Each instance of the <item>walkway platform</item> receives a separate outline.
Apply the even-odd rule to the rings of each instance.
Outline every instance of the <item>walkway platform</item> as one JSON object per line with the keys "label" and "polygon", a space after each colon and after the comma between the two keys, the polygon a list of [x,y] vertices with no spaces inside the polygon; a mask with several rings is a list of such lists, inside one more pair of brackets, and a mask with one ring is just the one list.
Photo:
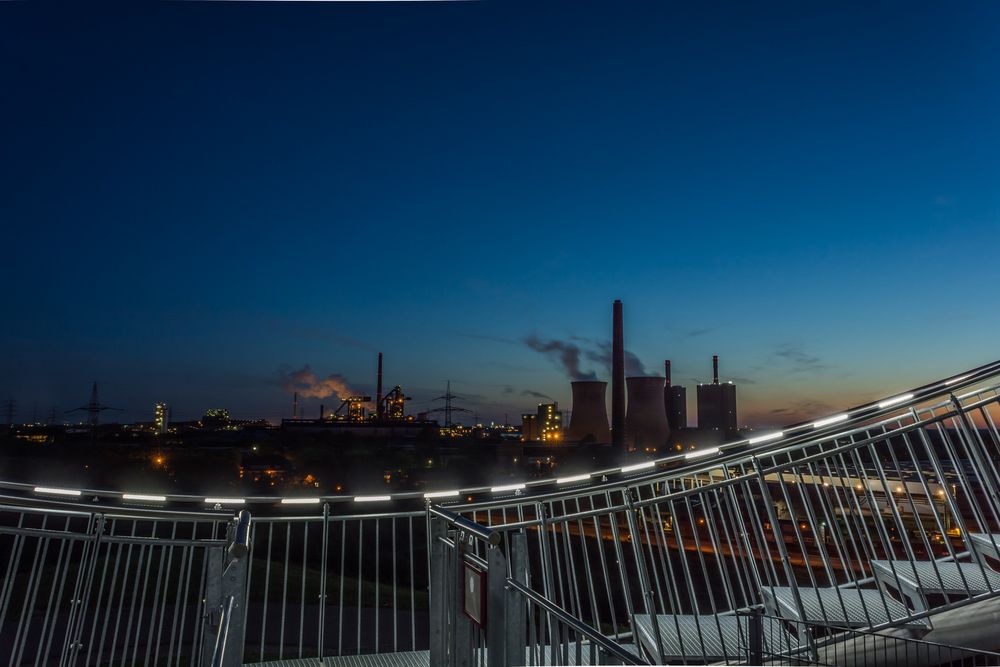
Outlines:
{"label": "walkway platform", "polygon": [[[717,661],[746,660],[749,644],[749,617],[732,615],[668,615],[658,614],[656,619],[664,652],[664,659],[668,661]],[[797,639],[788,633],[781,622],[773,618],[764,618],[764,647],[766,652],[781,653],[796,649],[798,645]],[[651,656],[657,656],[658,652],[651,614],[635,614],[634,619],[636,636]]]}
{"label": "walkway platform", "polygon": [[[350,656],[327,657],[322,662],[317,658],[294,659],[248,663],[243,667],[321,667],[355,667],[430,667],[430,651],[405,652],[355,655]],[[550,646],[534,647],[534,656],[530,656],[526,648],[525,665],[537,664],[550,665],[554,664],[595,665],[600,664],[591,658],[592,654],[596,657],[596,648],[593,653],[589,645],[567,644],[564,652],[557,648],[556,661],[551,658],[552,650]],[[627,645],[625,649],[638,653],[635,645]],[[474,654],[478,665],[479,649]]]}
{"label": "walkway platform", "polygon": [[792,621],[836,627],[863,628],[893,624],[910,627],[927,628],[927,621],[909,619],[911,612],[899,602],[884,595],[882,591],[873,589],[833,588],[812,588],[802,587],[798,589],[804,612],[804,617],[800,614],[792,587],[762,588],[763,595],[769,614],[783,617]]}
{"label": "walkway platform", "polygon": [[971,547],[979,554],[1000,561],[1000,534],[970,533],[968,536]]}
{"label": "walkway platform", "polygon": [[979,563],[966,563],[898,560],[894,561],[878,560],[871,563],[874,573],[880,584],[894,588],[911,599],[920,611],[928,609],[927,594],[959,595],[963,596],[978,595],[992,591],[1000,591],[1000,573],[980,567]]}

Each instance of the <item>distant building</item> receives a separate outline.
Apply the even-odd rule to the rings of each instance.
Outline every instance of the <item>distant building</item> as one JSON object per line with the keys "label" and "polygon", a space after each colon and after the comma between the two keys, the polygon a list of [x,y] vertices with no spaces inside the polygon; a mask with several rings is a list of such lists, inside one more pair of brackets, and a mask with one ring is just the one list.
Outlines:
{"label": "distant building", "polygon": [[702,430],[714,430],[722,432],[736,432],[737,425],[736,387],[732,382],[720,383],[718,375],[718,356],[713,356],[713,382],[709,384],[699,384],[697,388],[698,422],[698,428]]}
{"label": "distant building", "polygon": [[538,415],[533,413],[522,413],[521,439],[525,442],[533,442],[539,440],[538,431]]}
{"label": "distant building", "polygon": [[562,413],[558,409],[558,403],[553,403],[549,404],[539,404],[537,415],[537,439],[546,442],[560,442],[563,438]]}
{"label": "distant building", "polygon": [[154,429],[156,433],[161,435],[167,433],[169,426],[169,409],[166,403],[156,403],[154,409]]}
{"label": "distant building", "polygon": [[665,393],[667,420],[671,432],[676,434],[679,430],[687,428],[687,402],[686,387],[678,385],[667,386]]}

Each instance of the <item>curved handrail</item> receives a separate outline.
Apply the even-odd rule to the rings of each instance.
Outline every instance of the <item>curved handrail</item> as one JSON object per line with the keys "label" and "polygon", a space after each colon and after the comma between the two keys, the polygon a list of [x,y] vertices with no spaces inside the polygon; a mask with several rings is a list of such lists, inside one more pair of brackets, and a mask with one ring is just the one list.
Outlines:
{"label": "curved handrail", "polygon": [[[1000,359],[945,379],[939,380],[810,421],[796,423],[777,430],[725,443],[717,447],[666,456],[637,463],[612,467],[565,477],[531,480],[494,486],[485,486],[425,492],[405,492],[376,495],[326,494],[311,497],[271,496],[214,497],[189,494],[149,494],[97,489],[71,489],[0,480],[0,489],[15,491],[50,502],[61,500],[60,504],[80,506],[80,501],[73,503],[71,499],[93,498],[94,502],[88,509],[94,512],[101,501],[113,501],[130,511],[161,511],[169,505],[194,505],[188,511],[201,514],[231,511],[235,507],[250,505],[294,506],[300,508],[319,507],[325,504],[378,504],[409,500],[435,500],[453,507],[476,507],[485,501],[469,502],[464,498],[487,495],[486,504],[495,504],[497,499],[518,495],[529,495],[534,501],[556,498],[570,490],[578,494],[585,483],[595,490],[624,486],[639,480],[655,481],[659,477],[693,473],[711,467],[824,440],[836,435],[874,426],[872,420],[889,417],[874,425],[897,421],[899,416],[936,397],[945,398],[936,407],[940,407],[957,398],[956,393],[1000,374]],[[608,476],[618,476],[614,482],[605,481]]]}

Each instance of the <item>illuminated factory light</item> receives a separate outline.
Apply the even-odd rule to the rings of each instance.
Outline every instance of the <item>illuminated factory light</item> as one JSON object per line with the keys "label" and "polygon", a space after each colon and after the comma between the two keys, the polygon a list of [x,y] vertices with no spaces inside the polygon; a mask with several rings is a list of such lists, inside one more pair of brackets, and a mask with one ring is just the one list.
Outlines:
{"label": "illuminated factory light", "polygon": [[355,496],[354,499],[355,502],[383,502],[391,500],[391,496],[387,495],[378,495],[374,496]]}
{"label": "illuminated factory light", "polygon": [[515,484],[502,486],[493,487],[490,489],[491,493],[498,493],[511,492],[525,489],[526,485],[524,483]]}
{"label": "illuminated factory light", "polygon": [[963,375],[949,380],[944,383],[946,387],[947,386],[957,383],[971,376],[967,374],[968,375]]}
{"label": "illuminated factory light", "polygon": [[879,408],[884,408],[899,404],[907,401],[913,398],[915,396],[911,393],[907,393],[881,402],[878,405]]}
{"label": "illuminated factory light", "polygon": [[127,493],[123,493],[122,498],[125,500],[144,502],[166,502],[166,496],[158,495],[135,494]]}
{"label": "illuminated factory light", "polygon": [[321,498],[282,498],[280,502],[283,504],[317,504],[321,502]]}
{"label": "illuminated factory light", "polygon": [[567,477],[555,479],[557,484],[564,484],[583,481],[589,480],[591,474],[586,474],[578,475]]}
{"label": "illuminated factory light", "polygon": [[690,459],[708,456],[719,453],[721,449],[718,447],[706,448],[708,449],[696,450],[685,454],[685,459]]}
{"label": "illuminated factory light", "polygon": [[782,438],[784,436],[784,432],[779,431],[748,439],[748,444],[752,445],[757,443],[766,442]]}
{"label": "illuminated factory light", "polygon": [[44,487],[35,487],[33,492],[38,493],[71,496],[80,496],[82,491],[68,489]]}
{"label": "illuminated factory light", "polygon": [[846,413],[837,415],[817,421],[811,425],[815,428],[822,428],[822,427],[846,421],[850,416]]}
{"label": "illuminated factory light", "polygon": [[454,497],[459,495],[459,490],[450,490],[446,491],[428,492],[423,495],[424,499],[441,498]]}
{"label": "illuminated factory light", "polygon": [[652,468],[656,465],[655,461],[650,461],[641,463],[627,466],[621,468],[620,472],[625,473],[634,472],[640,470]]}
{"label": "illuminated factory light", "polygon": [[204,503],[208,504],[231,505],[241,505],[246,503],[245,498],[205,498]]}

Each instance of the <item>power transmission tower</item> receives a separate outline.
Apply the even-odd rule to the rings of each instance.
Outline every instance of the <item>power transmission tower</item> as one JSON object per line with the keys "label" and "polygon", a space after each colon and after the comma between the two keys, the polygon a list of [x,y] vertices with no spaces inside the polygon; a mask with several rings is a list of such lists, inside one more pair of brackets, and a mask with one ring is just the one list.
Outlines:
{"label": "power transmission tower", "polygon": [[69,413],[81,411],[88,413],[88,420],[92,430],[98,426],[100,413],[107,410],[120,411],[124,409],[102,405],[99,400],[97,382],[95,381],[92,386],[92,391],[90,401],[85,405],[66,412]]}
{"label": "power transmission tower", "polygon": [[6,417],[6,423],[9,428],[14,428],[14,421],[17,411],[17,404],[16,399],[10,398],[5,401],[4,406]]}
{"label": "power transmission tower", "polygon": [[451,393],[450,386],[450,380],[447,380],[446,395],[431,399],[435,401],[442,400],[446,401],[444,407],[436,408],[428,411],[428,413],[444,412],[445,416],[445,427],[452,427],[452,414],[455,412],[461,412],[472,413],[467,409],[453,405],[452,400],[461,397]]}

